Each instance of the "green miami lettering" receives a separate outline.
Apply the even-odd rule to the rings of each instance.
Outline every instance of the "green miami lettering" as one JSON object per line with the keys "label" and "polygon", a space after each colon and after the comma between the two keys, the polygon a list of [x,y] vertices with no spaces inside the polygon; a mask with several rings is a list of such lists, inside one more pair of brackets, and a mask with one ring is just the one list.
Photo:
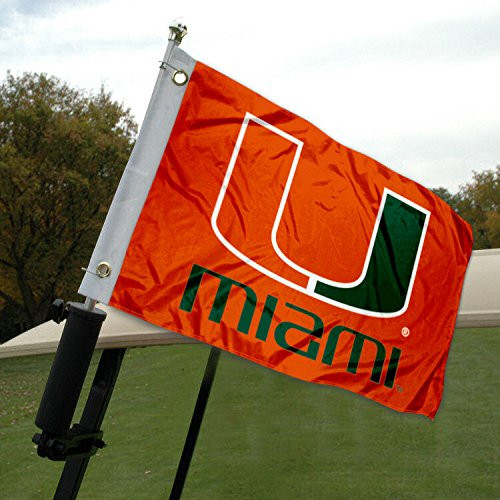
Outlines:
{"label": "green miami lettering", "polygon": [[405,304],[425,224],[427,213],[416,208],[397,197],[387,194],[380,221],[364,279],[354,287],[348,288],[338,287],[318,280],[315,286],[314,292],[343,304],[369,311],[380,313],[392,313],[400,311]]}
{"label": "green miami lettering", "polygon": [[256,338],[263,341],[266,341],[268,336],[269,331],[277,304],[278,303],[278,299],[272,295],[268,295],[265,302],[264,307],[258,326],[256,333]]}
{"label": "green miami lettering", "polygon": [[[273,323],[279,298],[267,294],[255,331],[255,338],[265,343],[273,339],[280,348],[313,361],[317,360],[324,331],[324,322],[318,315],[291,303],[285,303],[285,307],[302,314],[310,326],[296,323],[292,321],[280,321],[274,329],[274,335],[269,335]],[[208,317],[214,323],[220,323],[229,301],[230,293],[234,286],[245,292],[245,299],[236,330],[244,334],[249,334],[258,301],[255,291],[247,285],[194,263],[187,281],[179,307],[183,311],[191,313],[204,276],[220,281]],[[364,346],[370,342],[376,349],[370,380],[380,385],[386,357],[386,348],[382,342],[370,336],[342,325],[337,325],[330,330],[321,360],[325,365],[332,365],[340,336],[345,333],[354,337],[346,372],[356,375]],[[394,347],[391,352],[383,384],[388,388],[393,388],[402,351]],[[299,332],[300,338],[292,346],[289,337],[292,331]]]}
{"label": "green miami lettering", "polygon": [[[338,325],[331,329],[322,358],[323,363],[329,365],[333,363],[334,358],[339,338],[342,333],[346,332],[354,336],[354,340],[347,368],[348,373],[356,374],[358,367],[361,355],[365,342],[370,342],[376,346],[376,353],[371,374],[370,380],[379,384],[380,381],[386,356],[386,350],[382,342],[372,337],[344,326]],[[389,365],[385,380],[384,385],[390,388],[393,387],[399,361],[401,350],[397,348],[393,348]]]}
{"label": "green miami lettering", "polygon": [[210,320],[216,323],[220,323],[227,304],[231,289],[234,285],[244,290],[246,294],[246,298],[237,327],[238,332],[247,334],[249,330],[257,302],[257,296],[253,289],[246,285],[213,271],[198,265],[194,264],[187,282],[179,308],[185,311],[191,312],[204,275],[209,275],[219,280],[219,286],[213,302],[209,317]]}
{"label": "green miami lettering", "polygon": [[[286,307],[302,313],[313,319],[313,327],[310,329],[300,325],[288,321],[282,322],[276,327],[275,334],[276,343],[281,347],[287,350],[310,359],[315,360],[319,350],[320,345],[318,341],[311,339],[311,335],[314,338],[320,339],[323,333],[323,323],[320,317],[313,313],[304,309],[289,303],[286,303]],[[289,330],[297,330],[304,333],[308,336],[305,340],[308,344],[306,349],[303,350],[289,344],[286,337]]]}

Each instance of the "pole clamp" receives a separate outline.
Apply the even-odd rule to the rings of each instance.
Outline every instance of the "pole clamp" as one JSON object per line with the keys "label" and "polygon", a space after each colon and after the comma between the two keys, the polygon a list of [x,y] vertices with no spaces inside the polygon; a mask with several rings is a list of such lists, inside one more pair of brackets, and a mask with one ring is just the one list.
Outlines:
{"label": "pole clamp", "polygon": [[106,445],[102,439],[103,433],[101,430],[97,431],[90,431],[79,424],[75,424],[63,435],[57,436],[47,432],[37,433],[33,436],[32,440],[37,446],[37,452],[40,457],[46,457],[54,461],[63,461],[67,458],[85,458],[93,456],[98,450],[104,448]]}
{"label": "pole clamp", "polygon": [[55,323],[59,324],[67,318],[69,310],[68,304],[65,304],[64,299],[55,299],[53,303],[51,304],[50,309],[50,317]]}

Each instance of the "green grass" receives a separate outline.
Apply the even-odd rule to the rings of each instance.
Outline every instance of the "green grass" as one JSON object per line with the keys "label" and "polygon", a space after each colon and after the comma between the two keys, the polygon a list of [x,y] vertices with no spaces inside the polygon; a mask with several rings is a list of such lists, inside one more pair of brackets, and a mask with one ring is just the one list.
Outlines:
{"label": "green grass", "polygon": [[[184,492],[185,499],[247,499],[416,498],[457,499],[500,498],[500,434],[498,420],[500,409],[500,330],[496,329],[458,330],[453,341],[447,371],[444,400],[434,422],[420,416],[401,414],[341,389],[304,383],[258,366],[226,353],[222,354],[211,397]],[[79,498],[86,499],[147,499],[166,498],[173,479],[209,350],[206,345],[132,349],[127,352],[122,369],[103,427],[108,446],[92,459]],[[38,457],[30,438],[35,431],[34,418],[53,356],[0,360],[0,499],[44,499],[52,497],[62,466]]]}

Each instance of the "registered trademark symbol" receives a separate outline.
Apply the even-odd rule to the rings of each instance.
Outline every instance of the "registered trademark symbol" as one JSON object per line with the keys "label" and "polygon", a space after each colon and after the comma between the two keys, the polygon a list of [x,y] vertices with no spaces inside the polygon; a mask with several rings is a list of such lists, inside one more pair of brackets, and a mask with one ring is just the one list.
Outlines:
{"label": "registered trademark symbol", "polygon": [[401,333],[404,337],[408,337],[410,334],[410,329],[407,327],[403,327],[401,331]]}
{"label": "registered trademark symbol", "polygon": [[398,385],[397,387],[397,391],[400,393],[404,392],[404,391],[403,387],[402,387]]}

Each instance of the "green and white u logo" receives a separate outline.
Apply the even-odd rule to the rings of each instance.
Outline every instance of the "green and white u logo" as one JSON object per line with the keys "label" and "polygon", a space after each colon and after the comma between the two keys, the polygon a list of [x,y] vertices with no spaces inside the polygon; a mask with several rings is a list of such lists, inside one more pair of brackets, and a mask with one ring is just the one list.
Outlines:
{"label": "green and white u logo", "polygon": [[[284,254],[279,247],[277,240],[277,232],[303,146],[302,142],[259,118],[247,113],[243,121],[237,141],[213,212],[211,221],[214,232],[223,245],[241,260],[266,275],[290,287],[322,301],[350,311],[373,317],[395,317],[404,313],[408,306],[428,223],[430,212],[389,189],[384,190],[362,272],[358,279],[349,283],[334,282],[303,268]],[[219,228],[218,221],[219,215],[243,142],[250,120],[296,145],[295,152],[269,238],[272,248],[276,255],[291,268],[307,278],[307,284],[304,286],[276,273],[232,244]]]}

